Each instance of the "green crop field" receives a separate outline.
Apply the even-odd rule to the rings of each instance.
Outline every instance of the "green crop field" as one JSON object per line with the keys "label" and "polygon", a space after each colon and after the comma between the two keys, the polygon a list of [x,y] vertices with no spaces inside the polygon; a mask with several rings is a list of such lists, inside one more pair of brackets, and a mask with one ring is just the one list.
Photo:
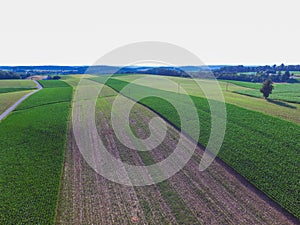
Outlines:
{"label": "green crop field", "polygon": [[0,114],[1,114],[12,105],[18,100],[26,94],[30,92],[31,91],[18,91],[18,92],[0,93]]}
{"label": "green crop field", "polygon": [[[300,83],[284,84],[283,84],[278,83],[274,84],[274,89],[272,93],[269,98],[275,100],[280,100],[288,102],[296,103],[300,103]],[[260,93],[259,89],[260,89],[262,85],[260,84],[244,82],[233,82],[237,85],[238,85],[246,87],[251,88],[250,90],[240,90],[235,92],[246,95],[255,97],[262,98],[262,93]]]}
{"label": "green crop field", "polygon": [[36,85],[33,81],[29,80],[0,80],[0,93],[14,92],[19,91],[29,90],[36,89]]}
{"label": "green crop field", "polygon": [[[55,83],[61,88],[46,88],[31,96],[27,99],[13,112],[4,120],[0,124],[0,134],[1,138],[0,147],[0,203],[0,224],[53,224],[54,222],[63,164],[66,145],[67,127],[69,119],[70,103],[72,92],[72,87],[65,87],[62,81]],[[53,86],[50,81],[43,82],[44,87]]]}
{"label": "green crop field", "polygon": [[[289,122],[257,112],[249,110],[230,104],[226,104],[228,116],[227,123],[227,129],[224,143],[218,156],[257,187],[289,211],[300,219],[300,207],[299,209],[300,193],[299,183],[300,177],[300,158],[298,136],[300,132],[300,126],[293,123]],[[201,134],[198,141],[202,144],[206,146],[210,131],[210,112],[207,100],[201,97],[191,96],[196,105],[200,119],[201,129]],[[164,100],[158,98],[151,97],[140,100],[140,102],[158,112],[178,127],[180,127],[180,122],[176,113],[173,113],[168,104],[164,104]],[[122,93],[133,98],[138,98],[142,92],[150,95],[154,92],[177,100],[183,104],[180,94],[175,94],[172,92],[160,90],[138,85],[133,85],[131,89],[130,93]],[[106,84],[119,91],[129,82],[111,79]],[[91,78],[101,83],[102,78]],[[189,134],[193,137],[193,133]]]}
{"label": "green crop field", "polygon": [[31,80],[0,80],[0,88],[35,88],[36,86],[36,84]]}
{"label": "green crop field", "polygon": [[59,80],[40,80],[39,82],[43,87],[50,88],[66,87],[71,87],[68,84]]}
{"label": "green crop field", "polygon": [[[31,108],[43,105],[66,102],[70,102],[70,101],[72,97],[69,92],[72,92],[72,87],[68,86],[64,86],[66,87],[60,87],[46,88],[34,94],[34,98],[29,98],[18,106],[18,109],[24,109]],[[45,100],[45,96],[47,96],[46,102]]]}
{"label": "green crop field", "polygon": [[244,87],[251,89],[259,89],[263,86],[262,85],[261,83],[245,82],[241,81],[227,80],[226,82],[234,84],[239,86]]}
{"label": "green crop field", "polygon": [[[231,83],[224,81],[219,81],[219,84],[224,96],[226,102],[248,109],[260,112],[277,117],[300,124],[300,109],[299,104],[291,103],[287,103],[275,102],[267,101],[262,98],[254,98],[249,96],[243,95],[236,93],[238,91],[249,90],[249,88],[244,87]],[[165,81],[161,78],[166,78],[161,76],[145,75],[129,75],[125,76],[118,76],[113,78],[129,82],[148,76],[148,80],[143,80],[142,82],[138,82],[138,84],[148,87],[175,92],[177,93],[178,89],[171,86]],[[174,77],[166,77],[176,83],[186,90],[188,94],[199,97],[206,97],[203,93],[199,88],[198,84],[200,83],[211,86],[211,81],[199,79],[191,80],[193,79]],[[246,85],[253,84],[248,82],[242,82]],[[95,79],[100,79],[100,77]]]}

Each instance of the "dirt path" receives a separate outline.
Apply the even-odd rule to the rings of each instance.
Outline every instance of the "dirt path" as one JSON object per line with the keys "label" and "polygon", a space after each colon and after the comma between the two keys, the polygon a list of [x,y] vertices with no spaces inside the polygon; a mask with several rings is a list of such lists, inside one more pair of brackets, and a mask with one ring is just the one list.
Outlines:
{"label": "dirt path", "polygon": [[22,102],[30,96],[35,93],[39,91],[44,88],[38,83],[38,82],[34,80],[33,82],[35,82],[37,86],[37,90],[35,90],[25,95],[21,98],[5,111],[0,115],[0,121],[2,120],[10,114],[8,113],[10,113]]}
{"label": "dirt path", "polygon": [[[244,184],[221,164],[215,161],[206,171],[200,172],[198,168],[203,151],[198,147],[188,164],[179,172],[166,182],[170,186],[170,190],[163,190],[158,184],[141,187],[130,187],[117,184],[106,179],[99,175],[86,163],[77,147],[70,127],[63,177],[57,214],[56,224],[133,224],[131,216],[136,216],[140,219],[136,224],[179,224],[174,208],[166,198],[170,192],[174,191],[182,203],[181,209],[188,209],[192,217],[197,219],[198,224],[299,224],[297,220],[294,220],[274,206],[267,198],[262,198],[256,191]],[[113,95],[106,98],[101,98],[100,107],[97,111],[97,123],[98,132],[109,151],[118,159],[134,165],[145,165],[139,152],[126,147],[116,138],[110,123],[110,108],[114,98]],[[146,138],[149,133],[148,123],[156,114],[138,104],[133,110],[130,117],[132,128],[138,137]],[[153,150],[149,152],[153,160],[160,161],[167,157],[178,143],[179,132],[168,124],[168,131],[163,143]],[[184,148],[188,147],[190,141],[186,138]],[[126,143],[132,142],[129,136],[125,136]],[[185,224],[192,224],[187,220]]]}

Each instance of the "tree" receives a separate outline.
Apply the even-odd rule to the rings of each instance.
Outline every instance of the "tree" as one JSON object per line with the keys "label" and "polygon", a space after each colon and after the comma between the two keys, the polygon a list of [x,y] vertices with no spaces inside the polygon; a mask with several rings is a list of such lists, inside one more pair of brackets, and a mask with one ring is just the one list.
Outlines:
{"label": "tree", "polygon": [[53,80],[57,80],[61,79],[61,77],[57,75],[56,75],[52,77]]}
{"label": "tree", "polygon": [[290,78],[290,73],[291,72],[287,71],[281,76],[281,81],[284,82],[288,81]]}
{"label": "tree", "polygon": [[268,79],[263,83],[262,89],[261,87],[260,92],[263,93],[264,98],[267,99],[272,92],[272,91],[274,88],[272,80]]}

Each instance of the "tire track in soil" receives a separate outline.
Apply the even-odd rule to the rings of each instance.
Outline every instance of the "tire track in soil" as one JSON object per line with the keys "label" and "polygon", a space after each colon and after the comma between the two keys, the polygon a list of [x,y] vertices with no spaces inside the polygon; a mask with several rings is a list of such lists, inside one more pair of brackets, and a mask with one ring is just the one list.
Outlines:
{"label": "tire track in soil", "polygon": [[[117,184],[106,179],[99,175],[87,165],[75,143],[72,131],[70,131],[70,135],[66,160],[65,162],[63,178],[58,210],[56,224],[131,224],[132,212],[136,211],[138,213],[141,224],[144,224],[145,220],[142,212],[138,204],[138,200],[132,187]],[[68,210],[72,208],[72,213]],[[115,151],[115,149],[110,150]]]}

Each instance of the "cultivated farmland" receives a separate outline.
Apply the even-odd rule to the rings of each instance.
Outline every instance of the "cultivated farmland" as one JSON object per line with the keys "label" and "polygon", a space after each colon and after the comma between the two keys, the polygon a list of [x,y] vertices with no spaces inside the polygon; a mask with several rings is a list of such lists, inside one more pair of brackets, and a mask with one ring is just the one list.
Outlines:
{"label": "cultivated farmland", "polygon": [[[293,219],[286,215],[276,206],[271,206],[268,199],[246,186],[231,172],[215,161],[206,172],[200,172],[198,168],[202,152],[201,148],[197,148],[195,154],[182,171],[166,181],[154,185],[139,187],[124,186],[110,181],[95,173],[82,157],[76,144],[71,128],[70,129],[68,144],[56,223],[61,224],[132,224],[138,220],[138,224],[260,224],[288,224],[293,223]],[[173,150],[177,143],[178,131],[169,124],[167,134],[161,145],[149,152],[143,152],[135,151],[123,145],[116,137],[110,123],[111,107],[117,93],[106,86],[97,101],[96,118],[98,133],[110,152],[118,159],[134,165],[148,165],[160,161],[168,156]],[[132,131],[140,138],[145,138],[149,135],[148,122],[157,115],[143,106],[136,104],[132,110],[130,119]],[[129,134],[124,139],[136,146],[140,146],[141,142],[133,142]],[[123,115],[119,114],[120,121],[124,120]],[[97,155],[94,151],[94,155],[96,160]],[[121,176],[127,176],[126,172]]]}
{"label": "cultivated farmland", "polygon": [[[278,84],[274,84],[274,89],[272,93],[269,98],[272,100],[280,100],[293,103],[300,103],[300,83],[286,84],[276,83]],[[249,90],[244,90],[236,91],[236,93],[238,93],[246,95],[255,97],[262,98],[262,93],[260,93],[259,89],[261,88],[262,84],[257,83],[241,82],[235,81],[234,84],[250,88]],[[292,105],[289,107],[293,107]],[[290,105],[285,104],[288,106]],[[277,103],[280,104],[280,103],[281,102]]]}
{"label": "cultivated farmland", "polygon": [[14,92],[19,91],[29,90],[36,89],[36,85],[33,81],[29,80],[0,80],[0,93]]}
{"label": "cultivated farmland", "polygon": [[[287,103],[279,101],[265,101],[261,96],[263,95],[259,93],[259,98],[255,98],[245,95],[238,94],[239,91],[251,90],[252,87],[259,88],[261,87],[261,84],[249,83],[250,82],[229,81],[231,82],[223,81],[219,81],[220,89],[221,87],[226,102],[248,109],[260,112],[277,117],[300,124],[300,109],[299,104],[291,103]],[[146,75],[129,75],[127,76],[116,76],[113,78],[120,80],[131,82],[137,79],[142,78],[147,76],[148,80],[144,80],[137,84],[161,90],[171,91],[177,93],[178,89],[171,86],[166,83],[160,76]],[[167,77],[167,78],[177,83],[188,92],[189,95],[206,98],[202,91],[199,91],[199,87],[198,84],[201,83],[205,85],[211,86],[211,82],[206,80],[198,79],[193,80],[191,79],[175,77]],[[247,85],[252,85],[244,88]],[[95,79],[100,79],[99,77]]]}
{"label": "cultivated farmland", "polygon": [[4,120],[0,124],[0,172],[0,224],[53,224],[54,220],[57,203],[57,198],[59,189],[66,144],[67,126],[69,118],[70,104],[70,100],[72,96],[72,88],[68,87],[54,88],[55,92],[49,91],[47,85],[51,86],[51,81],[44,82],[45,89],[31,96],[26,100],[13,112]]}
{"label": "cultivated farmland", "polygon": [[31,91],[18,91],[18,92],[0,93],[0,114],[1,114],[12,105],[18,100],[22,97],[30,92]]}
{"label": "cultivated farmland", "polygon": [[[96,173],[85,160],[78,148],[69,118],[73,89],[82,77],[103,88],[97,99],[96,110],[96,119],[97,131],[93,136],[98,134],[110,153],[119,160],[132,165],[145,166],[160,162],[167,158],[178,144],[181,122],[173,107],[163,99],[155,97],[148,97],[135,104],[130,114],[130,129],[123,129],[123,140],[139,149],[144,149],[143,143],[132,138],[129,131],[142,140],[150,136],[149,122],[159,113],[167,122],[167,134],[162,143],[150,151],[136,151],[126,146],[117,138],[111,122],[112,105],[119,92],[135,100],[142,94],[158,94],[178,101],[183,109],[186,105],[184,94],[163,83],[158,76],[149,76],[151,82],[134,85],[126,92],[120,90],[129,82],[144,75],[116,76],[109,80],[106,87],[102,85],[103,77],[73,75],[63,77],[64,81],[40,81],[44,88],[21,103],[15,111],[0,123],[0,169],[5,172],[0,174],[0,224],[228,224],[299,224],[299,183],[300,147],[297,138],[300,131],[299,125],[260,113],[265,103],[269,105],[271,114],[274,109],[284,109],[280,117],[294,113],[289,120],[294,121],[298,110],[242,95],[232,92],[250,89],[236,84],[220,83],[226,100],[235,104],[226,104],[228,116],[226,136],[218,159],[204,172],[199,172],[199,164],[203,154],[203,148],[207,143],[210,132],[210,111],[207,100],[190,79],[172,77],[171,79],[187,90],[197,108],[197,112],[200,118],[200,136],[195,136],[193,132],[194,121],[188,121],[192,128],[189,135],[200,143],[192,157],[183,169],[167,180],[152,185],[137,187],[121,185],[111,181]],[[182,148],[185,152],[190,150],[191,142],[190,138],[185,138]],[[125,170],[120,174],[113,171],[113,175],[129,179],[129,173]],[[96,161],[102,159],[96,151],[91,151]],[[121,112],[117,117],[122,124],[125,119]],[[253,99],[258,100],[260,105],[254,106]],[[147,177],[152,177],[154,171],[148,171]],[[258,111],[245,109],[258,106]],[[209,86],[209,81],[197,80]],[[124,101],[133,102],[129,98],[123,97]],[[23,93],[19,91],[5,94]]]}
{"label": "cultivated farmland", "polygon": [[30,92],[30,90],[33,90],[37,88],[35,83],[33,81],[29,80],[0,80],[0,114],[1,114],[18,100],[22,97]]}
{"label": "cultivated farmland", "polygon": [[[299,185],[300,175],[300,155],[299,153],[300,145],[297,138],[300,132],[300,127],[295,124],[256,112],[241,108],[233,105],[227,104],[227,111],[228,115],[226,136],[221,150],[218,156],[224,161],[266,194],[292,213],[299,218],[300,216],[299,204],[300,189]],[[201,125],[201,134],[198,141],[205,146],[207,142],[210,131],[210,117],[208,104],[206,99],[198,97],[191,96],[197,107]],[[177,116],[170,112],[168,106],[161,99],[150,97],[151,98],[141,99],[141,103],[146,105],[154,110],[158,112],[178,127],[180,127],[180,122]],[[132,85],[131,92],[123,94],[137,99],[141,93],[150,95],[154,92],[174,98],[183,104],[180,98],[180,94],[176,94],[169,92],[138,85]],[[110,86],[119,91],[129,83],[111,78],[107,83]],[[95,80],[101,81],[101,79],[93,78]]]}

